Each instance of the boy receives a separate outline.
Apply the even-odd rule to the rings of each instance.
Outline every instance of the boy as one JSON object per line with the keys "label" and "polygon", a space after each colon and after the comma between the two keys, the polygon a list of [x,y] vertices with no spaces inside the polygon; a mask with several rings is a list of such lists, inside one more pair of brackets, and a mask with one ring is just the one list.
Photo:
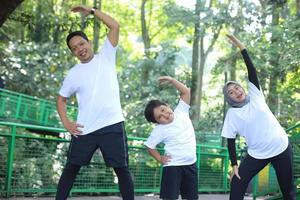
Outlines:
{"label": "boy", "polygon": [[[178,198],[180,192],[182,199],[190,199],[188,200],[198,199],[198,179],[196,161],[196,143],[194,129],[191,121],[189,117],[190,99],[190,89],[180,82],[173,78],[168,76],[159,77],[159,83],[171,83],[180,93],[180,99],[178,104],[174,111],[165,103],[158,100],[152,100],[147,105],[144,112],[145,117],[148,121],[156,124],[155,128],[151,132],[150,136],[144,144],[147,148],[150,155],[156,159],[159,163],[163,164],[163,168],[160,192],[160,198],[170,200]],[[165,154],[161,155],[155,148],[158,143],[163,143]]]}

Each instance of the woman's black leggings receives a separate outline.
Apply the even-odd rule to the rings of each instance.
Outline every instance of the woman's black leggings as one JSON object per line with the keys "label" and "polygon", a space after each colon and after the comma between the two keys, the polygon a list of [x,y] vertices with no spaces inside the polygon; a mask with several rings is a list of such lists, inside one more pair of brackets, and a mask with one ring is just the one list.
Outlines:
{"label": "woman's black leggings", "polygon": [[230,200],[243,200],[245,192],[249,183],[252,178],[268,164],[271,163],[275,170],[280,188],[283,195],[284,200],[296,200],[296,196],[294,182],[293,171],[292,150],[290,144],[285,151],[278,155],[274,157],[267,159],[256,159],[248,155],[245,158],[241,163],[239,167],[239,174],[241,178],[240,180],[235,176],[233,176],[231,183]]}
{"label": "woman's black leggings", "polygon": [[[72,164],[68,162],[65,167],[59,181],[55,200],[66,200],[72,187],[76,177],[81,167],[81,166],[73,164]],[[123,199],[126,200],[133,200],[134,198],[134,190],[132,178],[130,173],[128,169],[128,167],[123,167],[119,168],[114,168],[114,170],[118,178],[120,192]]]}

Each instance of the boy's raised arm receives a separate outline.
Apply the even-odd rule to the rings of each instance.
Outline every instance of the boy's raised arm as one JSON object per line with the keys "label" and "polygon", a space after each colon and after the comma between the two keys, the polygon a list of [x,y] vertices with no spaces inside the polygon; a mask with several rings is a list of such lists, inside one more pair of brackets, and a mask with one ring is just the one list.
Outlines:
{"label": "boy's raised arm", "polygon": [[185,103],[190,104],[190,99],[191,97],[190,90],[187,86],[175,79],[169,76],[162,76],[157,80],[159,80],[159,84],[171,83],[180,93],[180,96],[181,98]]}

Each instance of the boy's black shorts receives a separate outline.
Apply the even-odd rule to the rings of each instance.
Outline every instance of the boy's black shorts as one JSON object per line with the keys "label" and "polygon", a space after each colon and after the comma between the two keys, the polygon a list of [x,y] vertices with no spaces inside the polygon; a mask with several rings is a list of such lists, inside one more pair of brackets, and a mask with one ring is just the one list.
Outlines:
{"label": "boy's black shorts", "polygon": [[124,122],[120,122],[100,129],[86,135],[78,135],[78,137],[72,136],[69,148],[68,158],[68,162],[81,166],[88,165],[95,151],[100,148],[103,158],[107,167],[111,167],[115,168],[128,166],[128,153],[127,138],[126,133],[124,127]]}
{"label": "boy's black shorts", "polygon": [[163,167],[162,178],[161,182],[160,197],[162,199],[178,199],[180,193],[182,199],[187,199],[191,200],[198,199],[198,178],[197,167],[195,163],[191,165],[177,166],[169,166]]}

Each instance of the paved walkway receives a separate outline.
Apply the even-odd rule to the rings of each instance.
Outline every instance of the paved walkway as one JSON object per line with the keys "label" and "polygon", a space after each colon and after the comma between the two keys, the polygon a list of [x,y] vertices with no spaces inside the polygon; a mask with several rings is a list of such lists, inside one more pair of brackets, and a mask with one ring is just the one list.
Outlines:
{"label": "paved walkway", "polygon": [[[68,200],[121,200],[121,198],[116,196],[102,196],[100,197],[76,197],[68,198]],[[199,195],[199,200],[227,200],[229,199],[228,195]],[[157,196],[152,195],[149,195],[145,196],[137,196],[136,195],[135,200],[159,200],[159,197]],[[52,200],[55,198],[40,198],[36,197],[38,198],[10,198],[8,199],[10,200]],[[5,200],[9,200],[7,199],[5,199]]]}
{"label": "paved walkway", "polygon": [[[227,194],[202,194],[200,195],[199,196],[199,200],[227,200],[229,199],[229,195]],[[116,196],[101,196],[99,197],[76,197],[68,198],[68,200],[121,200],[121,198]],[[22,198],[20,197],[16,198],[12,198],[6,199],[0,198],[0,200],[52,200],[55,198],[53,197],[37,197],[33,198],[25,197]],[[159,200],[159,197],[156,195],[147,195],[145,196],[137,196],[136,195],[135,200]],[[245,197],[244,200],[252,200],[252,198],[250,197]],[[264,198],[256,198],[256,200],[264,200]]]}

